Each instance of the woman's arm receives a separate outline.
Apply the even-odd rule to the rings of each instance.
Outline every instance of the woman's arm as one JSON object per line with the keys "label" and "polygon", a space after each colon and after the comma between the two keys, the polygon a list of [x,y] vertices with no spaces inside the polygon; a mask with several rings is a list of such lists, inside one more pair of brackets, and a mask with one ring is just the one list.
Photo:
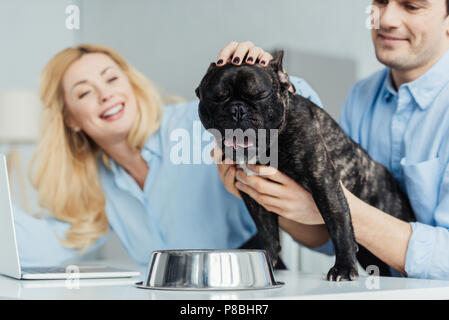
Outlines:
{"label": "woman's arm", "polygon": [[[61,266],[67,262],[79,259],[82,256],[74,249],[65,247],[59,242],[58,237],[65,238],[65,233],[71,224],[50,217],[46,218],[37,218],[32,216],[13,206],[16,236],[21,266],[26,267],[55,266]],[[100,246],[107,239],[108,234],[100,239],[88,249],[85,253],[91,252]]]}

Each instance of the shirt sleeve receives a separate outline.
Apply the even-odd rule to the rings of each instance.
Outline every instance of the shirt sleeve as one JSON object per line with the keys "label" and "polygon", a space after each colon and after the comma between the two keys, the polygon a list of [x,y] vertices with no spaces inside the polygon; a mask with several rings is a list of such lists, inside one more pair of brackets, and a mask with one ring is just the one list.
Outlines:
{"label": "shirt sleeve", "polygon": [[333,243],[331,239],[329,237],[329,240],[323,245],[319,247],[315,248],[309,248],[311,249],[318,252],[328,255],[335,255],[335,251]]}
{"label": "shirt sleeve", "polygon": [[436,225],[434,226],[418,222],[411,222],[412,232],[409,242],[406,255],[405,270],[408,277],[434,279],[449,280],[449,182],[449,168],[446,168],[440,191],[440,200],[434,212],[434,220]]}
{"label": "shirt sleeve", "polygon": [[355,107],[356,108],[361,104],[357,100],[357,84],[352,87],[352,88],[348,96],[343,105],[338,122],[343,131],[355,141],[358,138],[354,136],[355,133],[353,127],[356,124],[361,120],[355,118],[353,112]]}
{"label": "shirt sleeve", "polygon": [[[74,249],[68,248],[64,246],[59,242],[58,237],[65,239],[65,234],[71,224],[50,217],[46,218],[37,218],[32,216],[13,206],[15,227],[17,243],[19,254],[21,267],[59,266],[71,261],[77,260],[82,256]],[[101,238],[86,251],[83,256],[93,251],[103,244],[109,234]]]}

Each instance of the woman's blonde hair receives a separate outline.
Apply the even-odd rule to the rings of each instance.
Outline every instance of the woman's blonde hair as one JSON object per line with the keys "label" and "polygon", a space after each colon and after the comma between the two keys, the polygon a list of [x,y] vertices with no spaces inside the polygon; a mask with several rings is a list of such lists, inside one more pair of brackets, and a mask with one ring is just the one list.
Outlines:
{"label": "woman's blonde hair", "polygon": [[134,123],[128,135],[128,141],[133,150],[141,150],[148,137],[159,128],[162,113],[161,100],[160,96],[154,85],[144,76],[132,67],[118,54],[109,48],[99,45],[83,44],[73,48],[68,48],[60,52],[53,57],[42,71],[40,79],[40,97],[43,104],[43,115],[41,125],[41,138],[37,149],[30,163],[29,172],[31,182],[38,192],[40,206],[49,210],[54,217],[71,224],[66,234],[66,239],[59,239],[65,246],[77,249],[82,252],[108,232],[108,224],[105,208],[105,198],[98,174],[98,157],[101,156],[105,165],[109,168],[109,157],[103,153],[96,143],[83,132],[76,132],[67,126],[64,122],[67,110],[62,83],[62,79],[65,72],[71,64],[85,54],[92,53],[102,53],[108,55],[121,69],[128,78],[136,97],[138,112]]}

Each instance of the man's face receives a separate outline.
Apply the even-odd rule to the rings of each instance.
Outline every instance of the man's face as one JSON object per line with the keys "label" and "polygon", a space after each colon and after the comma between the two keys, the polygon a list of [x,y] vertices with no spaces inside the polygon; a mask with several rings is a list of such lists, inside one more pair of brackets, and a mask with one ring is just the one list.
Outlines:
{"label": "man's face", "polygon": [[379,9],[378,22],[379,29],[372,28],[372,36],[377,58],[383,64],[397,70],[410,70],[422,67],[430,63],[434,63],[449,46],[449,19],[447,16],[446,0],[374,0],[373,5]]}

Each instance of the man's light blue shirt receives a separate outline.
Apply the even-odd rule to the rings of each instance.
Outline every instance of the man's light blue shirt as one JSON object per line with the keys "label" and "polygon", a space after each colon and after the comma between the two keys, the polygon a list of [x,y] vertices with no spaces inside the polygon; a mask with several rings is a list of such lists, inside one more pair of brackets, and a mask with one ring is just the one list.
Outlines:
{"label": "man's light blue shirt", "polygon": [[435,65],[417,80],[403,85],[397,91],[393,86],[389,68],[385,68],[366,79],[355,84],[342,110],[340,124],[347,134],[358,143],[377,161],[386,166],[399,183],[402,190],[408,195],[418,222],[411,223],[412,234],[407,248],[405,270],[409,277],[441,279],[449,279],[449,138],[449,50]]}
{"label": "man's light blue shirt", "polygon": [[[219,177],[218,171],[210,156],[210,151],[213,146],[213,138],[201,125],[198,115],[198,100],[193,102],[164,107],[160,129],[149,137],[142,150],[141,155],[148,165],[149,171],[142,190],[128,173],[111,159],[111,169],[105,166],[100,159],[98,172],[106,199],[106,212],[110,227],[114,231],[129,254],[137,263],[146,264],[153,250],[172,249],[238,248],[256,234],[256,227],[245,206],[243,201],[228,193]],[[61,246],[55,235],[63,237],[70,224],[51,218],[37,219],[15,208],[15,217],[20,258],[22,266],[59,265],[77,257],[76,251]],[[292,81],[298,93],[320,105],[321,103],[315,92],[301,79],[292,77]],[[91,251],[101,245],[108,236],[105,236],[89,249]]]}

